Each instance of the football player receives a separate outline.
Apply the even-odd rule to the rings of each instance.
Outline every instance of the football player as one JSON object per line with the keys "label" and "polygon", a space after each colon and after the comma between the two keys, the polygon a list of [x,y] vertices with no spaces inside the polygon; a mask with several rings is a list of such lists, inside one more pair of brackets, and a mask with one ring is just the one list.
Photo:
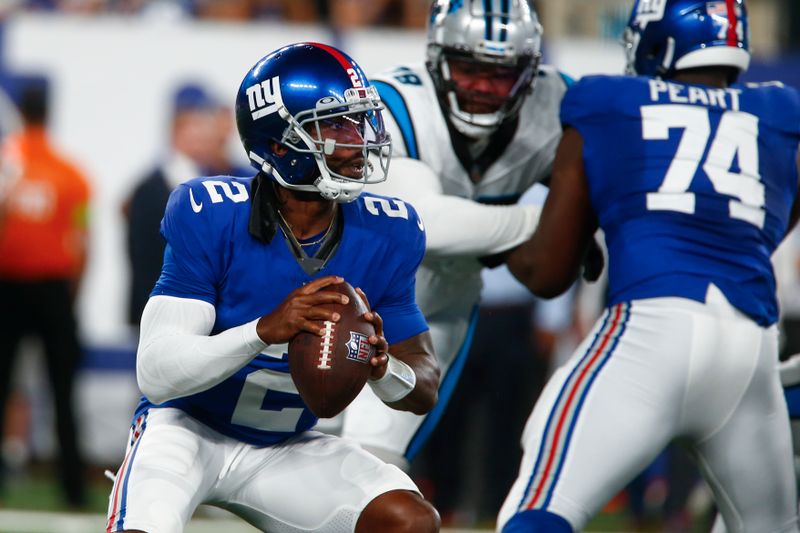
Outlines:
{"label": "football player", "polygon": [[374,191],[412,201],[425,222],[427,235],[426,256],[417,274],[417,299],[429,325],[442,375],[437,406],[425,416],[387,410],[370,390],[365,390],[345,412],[343,434],[358,441],[385,460],[406,467],[433,431],[454,389],[470,347],[481,291],[481,268],[501,264],[505,253],[531,236],[541,207],[515,204],[527,188],[549,177],[561,129],[558,117],[558,106],[570,80],[551,66],[540,64],[541,28],[531,0],[437,0],[432,4],[428,31],[427,62],[423,65],[401,66],[373,78],[389,113],[385,121],[394,141],[393,171],[398,177],[374,187]]}
{"label": "football player", "polygon": [[504,532],[576,532],[673,439],[687,443],[713,493],[729,532],[797,532],[798,517],[789,423],[777,369],[776,288],[770,256],[797,218],[798,148],[800,141],[800,93],[777,83],[737,85],[733,82],[749,65],[747,13],[743,0],[636,1],[626,32],[631,76],[587,76],[568,90],[560,109],[565,131],[558,148],[550,191],[534,236],[509,256],[508,268],[536,294],[547,297],[563,292],[577,275],[581,256],[598,224],[604,231],[609,253],[609,307],[571,359],[552,376],[533,411],[523,434],[524,455],[518,477],[501,509],[497,530]]}
{"label": "football player", "polygon": [[393,408],[426,413],[436,402],[438,374],[426,323],[414,300],[414,274],[424,252],[424,230],[414,209],[404,202],[361,193],[365,183],[385,179],[391,142],[382,125],[380,97],[355,61],[335,48],[316,43],[300,43],[282,48],[261,59],[244,77],[235,102],[237,126],[248,157],[260,173],[249,179],[222,176],[190,180],[172,192],[160,229],[167,242],[163,270],[143,314],[137,360],[137,379],[144,395],[134,415],[129,445],[110,497],[107,531],[181,532],[199,504],[206,503],[227,509],[262,530],[288,532],[438,532],[439,517],[405,473],[343,439],[311,431],[317,421],[295,389],[288,369],[287,342],[300,331],[322,335],[323,321],[337,321],[340,317],[322,304],[344,301],[344,296],[321,288],[346,280],[363,291],[373,306],[365,316],[377,329],[368,341],[377,348],[369,384]]}

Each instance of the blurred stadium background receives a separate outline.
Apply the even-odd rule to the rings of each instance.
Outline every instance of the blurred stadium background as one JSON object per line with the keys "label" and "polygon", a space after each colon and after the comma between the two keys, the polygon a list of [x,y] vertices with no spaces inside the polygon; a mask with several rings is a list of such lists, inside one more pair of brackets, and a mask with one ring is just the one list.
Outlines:
{"label": "blurred stadium background", "polygon": [[[52,95],[51,137],[93,180],[90,259],[78,303],[84,357],[78,379],[76,401],[81,443],[90,465],[90,502],[85,509],[67,509],[52,476],[57,453],[49,391],[37,343],[26,342],[13,374],[14,391],[1,450],[9,466],[9,485],[0,497],[0,532],[81,532],[101,530],[110,483],[102,476],[103,469],[115,470],[123,455],[132,409],[138,399],[134,368],[136,333],[126,317],[130,270],[125,253],[126,229],[122,209],[138,178],[158,162],[167,147],[174,89],[187,82],[204,85],[219,100],[231,106],[242,74],[262,55],[282,45],[305,39],[337,44],[357,59],[369,74],[402,63],[418,63],[424,59],[427,0],[0,0],[0,85],[12,94],[18,77],[45,79]],[[535,0],[545,31],[545,60],[573,77],[596,72],[619,73],[625,65],[619,40],[632,2],[627,0]],[[746,79],[759,81],[775,79],[800,87],[800,3],[796,0],[749,0],[754,61]],[[591,530],[707,531],[708,494],[693,481],[674,517],[664,510],[670,491],[661,473],[646,479],[639,503],[625,494],[617,495]],[[414,474],[430,498],[450,501],[445,518],[453,531],[493,525],[477,509],[483,495],[480,469],[464,477],[457,487],[432,481],[423,459]],[[792,237],[777,258],[785,314],[800,317],[800,248]],[[575,338],[576,322],[591,323],[603,291],[575,291],[566,326],[556,328],[558,351],[567,353]],[[216,513],[204,510],[188,531],[218,531],[221,526]],[[234,135],[228,142],[229,157],[239,166],[247,163]],[[473,465],[486,455],[473,444],[462,464]],[[229,532],[253,530],[237,523],[224,523]],[[541,306],[537,312],[543,315],[551,311]],[[516,443],[516,433],[506,437]]]}

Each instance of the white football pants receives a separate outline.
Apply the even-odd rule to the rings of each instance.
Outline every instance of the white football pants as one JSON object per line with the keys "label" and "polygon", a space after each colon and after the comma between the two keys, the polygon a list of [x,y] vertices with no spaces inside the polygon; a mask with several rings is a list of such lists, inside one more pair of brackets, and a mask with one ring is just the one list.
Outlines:
{"label": "white football pants", "polygon": [[778,375],[776,327],[762,328],[730,305],[718,289],[711,285],[705,303],[679,298],[654,298],[618,304],[608,310],[569,361],[552,376],[530,416],[521,440],[525,452],[518,476],[498,516],[498,532],[515,513],[538,508],[562,516],[578,531],[674,438],[686,438],[730,532],[797,532],[796,492],[788,415]]}
{"label": "white football pants", "polygon": [[118,472],[110,498],[106,529],[108,533],[129,529],[157,533],[181,533],[199,504],[206,503],[227,509],[262,530],[274,533],[302,533],[315,532],[348,533],[353,532],[361,511],[377,496],[393,490],[419,491],[409,477],[394,466],[385,464],[353,442],[310,430],[276,446],[256,447],[224,436],[202,424],[180,410],[172,408],[153,408],[139,418],[132,430],[128,452]]}

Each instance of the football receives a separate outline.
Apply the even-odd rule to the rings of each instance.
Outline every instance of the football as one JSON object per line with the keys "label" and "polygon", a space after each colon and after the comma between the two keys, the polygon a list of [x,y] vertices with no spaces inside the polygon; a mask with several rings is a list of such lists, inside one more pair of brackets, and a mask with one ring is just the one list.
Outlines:
{"label": "football", "polygon": [[336,323],[326,321],[324,337],[302,331],[291,340],[288,350],[290,374],[300,395],[310,410],[319,418],[330,418],[340,413],[360,392],[368,379],[371,368],[369,362],[376,350],[368,341],[369,336],[376,334],[373,325],[362,317],[369,310],[350,284],[344,282],[326,287],[320,290],[330,290],[346,294],[349,298],[349,304],[324,304],[327,308],[338,312],[342,318]]}

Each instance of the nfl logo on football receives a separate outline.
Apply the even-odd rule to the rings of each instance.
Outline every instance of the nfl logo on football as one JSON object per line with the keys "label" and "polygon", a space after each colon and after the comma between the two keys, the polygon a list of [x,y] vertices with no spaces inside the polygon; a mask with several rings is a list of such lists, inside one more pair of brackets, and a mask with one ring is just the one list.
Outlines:
{"label": "nfl logo on football", "polygon": [[350,339],[347,344],[348,350],[347,359],[353,360],[358,362],[367,363],[374,353],[374,347],[368,343],[368,336],[360,333],[351,331],[350,334]]}

